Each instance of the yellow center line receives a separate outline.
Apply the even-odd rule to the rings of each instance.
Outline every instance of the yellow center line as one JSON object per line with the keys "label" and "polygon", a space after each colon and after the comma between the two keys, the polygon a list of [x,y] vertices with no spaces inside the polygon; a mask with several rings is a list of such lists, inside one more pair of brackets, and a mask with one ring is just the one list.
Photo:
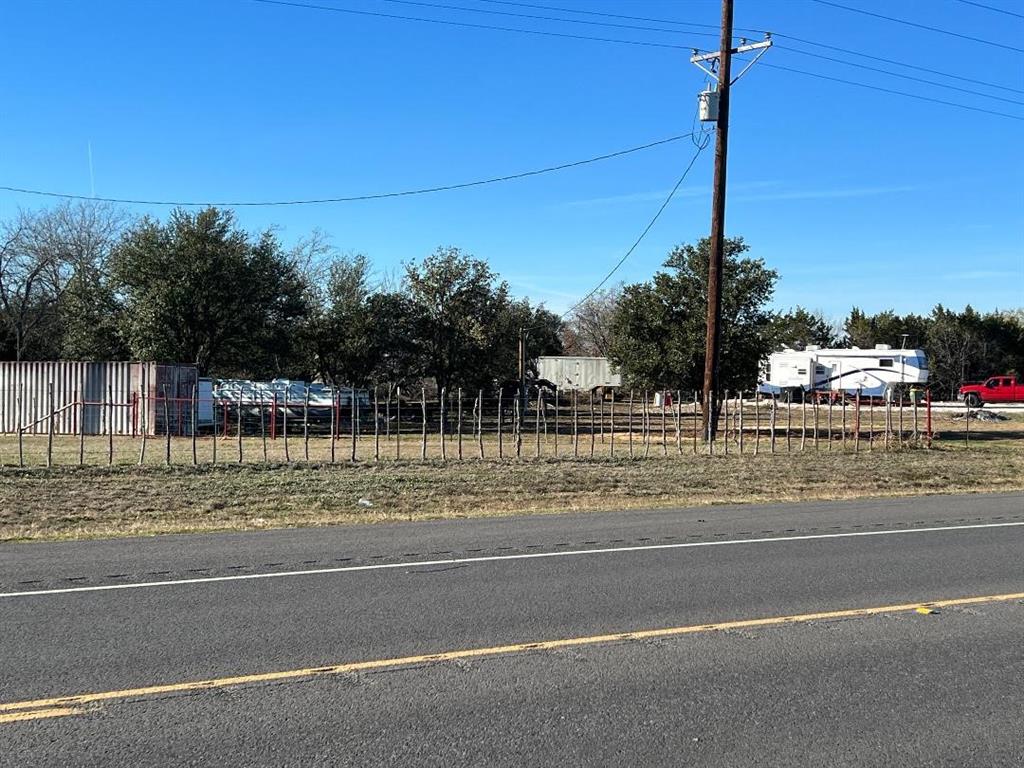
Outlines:
{"label": "yellow center line", "polygon": [[0,714],[0,724],[46,718],[66,716],[78,714],[82,711],[74,708],[48,708],[48,709],[25,711],[20,711],[4,714]]}
{"label": "yellow center line", "polygon": [[426,664],[436,662],[566,648],[623,641],[670,637],[724,630],[729,630],[916,611],[922,607],[938,608],[1024,600],[1024,592],[1006,594],[970,597],[863,608],[859,608],[654,629],[468,649],[346,663],[328,666],[297,669],[81,694],[0,704],[0,713],[17,713],[0,715],[0,723],[36,717],[48,717],[78,713],[70,707],[92,703],[225,688],[236,686]]}

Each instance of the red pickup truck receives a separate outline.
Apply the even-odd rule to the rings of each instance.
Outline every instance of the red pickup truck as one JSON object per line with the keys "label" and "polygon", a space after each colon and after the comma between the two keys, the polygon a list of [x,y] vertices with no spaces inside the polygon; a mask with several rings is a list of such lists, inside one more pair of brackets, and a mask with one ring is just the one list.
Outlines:
{"label": "red pickup truck", "polygon": [[1024,402],[1024,384],[1014,375],[992,376],[982,383],[970,383],[962,385],[959,390],[959,398],[971,407],[979,407],[987,403],[1003,403]]}

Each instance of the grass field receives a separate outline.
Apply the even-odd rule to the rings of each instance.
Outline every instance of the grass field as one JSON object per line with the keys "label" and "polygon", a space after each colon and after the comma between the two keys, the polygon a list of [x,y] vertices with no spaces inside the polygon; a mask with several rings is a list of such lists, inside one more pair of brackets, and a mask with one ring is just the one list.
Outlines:
{"label": "grass field", "polygon": [[[137,467],[139,441],[118,443],[115,466],[5,467],[0,473],[0,541],[124,536],[196,531],[233,530],[423,519],[752,502],[889,496],[932,493],[1024,490],[1024,443],[1012,422],[978,427],[968,448],[954,422],[937,421],[934,449],[881,450],[879,441],[871,451],[863,440],[858,454],[820,442],[817,451],[809,440],[803,452],[769,454],[764,437],[756,457],[748,440],[745,455],[695,455],[689,450],[662,456],[661,446],[653,446],[648,459],[628,458],[623,444],[615,457],[505,460],[419,461],[418,440],[409,439],[408,460],[349,463],[338,445],[338,463],[262,463],[261,444],[251,440],[244,450],[258,462],[238,464],[228,441],[218,449],[227,463],[191,465],[191,440],[173,440],[174,464],[165,468],[161,442],[150,442],[150,465]],[[58,438],[55,452],[65,464],[77,463],[78,438]],[[89,439],[103,447],[100,457],[92,453],[92,462],[105,464],[106,438]],[[38,463],[42,439],[32,438],[31,457]],[[316,457],[322,458],[329,440],[315,440]],[[11,458],[11,438],[0,443],[6,462]],[[293,459],[302,457],[302,440],[296,441]],[[476,448],[467,442],[464,449],[470,457]],[[495,455],[490,444],[484,454]]]}

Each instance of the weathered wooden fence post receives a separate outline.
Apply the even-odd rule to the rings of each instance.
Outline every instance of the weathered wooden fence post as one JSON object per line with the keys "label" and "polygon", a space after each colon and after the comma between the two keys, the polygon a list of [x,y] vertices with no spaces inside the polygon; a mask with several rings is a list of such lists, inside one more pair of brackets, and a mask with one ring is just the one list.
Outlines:
{"label": "weathered wooden fence post", "polygon": [[579,439],[578,422],[578,390],[573,388],[572,419],[573,455],[574,458],[578,458]]}
{"label": "weathered wooden fence post", "polygon": [[[375,383],[373,391],[374,423],[374,461],[379,463],[380,457],[380,422],[378,385]],[[461,431],[461,398],[460,400],[460,433]],[[460,391],[460,399],[461,397],[461,389]]]}
{"label": "weathered wooden fence post", "polygon": [[872,395],[867,398],[867,451],[874,451],[874,396]]}
{"label": "weathered wooden fence post", "polygon": [[828,450],[832,451],[833,435],[833,403],[834,399],[830,391],[828,402],[827,422],[828,442]]}
{"label": "weathered wooden fence post", "polygon": [[705,406],[708,417],[707,435],[706,433],[708,455],[714,455],[715,429],[714,421],[711,417],[716,393],[709,392],[705,399]]}
{"label": "weathered wooden fence post", "polygon": [[166,386],[162,386],[162,392],[164,419],[165,441],[165,462],[168,467],[171,463],[171,437],[170,410],[167,395]]}
{"label": "weathered wooden fence post", "polygon": [[112,385],[108,385],[106,401],[105,406],[107,413],[108,449],[108,466],[113,465],[114,445],[114,410]]}
{"label": "weathered wooden fence post", "polygon": [[304,453],[304,461],[309,462],[309,411],[310,389],[307,383],[304,389],[303,412],[303,431]]}
{"label": "weathered wooden fence post", "polygon": [[191,437],[192,462],[193,466],[198,465],[197,444],[197,387],[194,383],[191,388],[190,403]]}
{"label": "weathered wooden fence post", "polygon": [[729,390],[725,389],[723,397],[722,420],[723,442],[724,446],[723,451],[724,455],[728,455],[729,451],[729,444],[730,438],[729,429],[730,425],[729,396]]}
{"label": "weathered wooden fence post", "polygon": [[265,393],[261,391],[259,395],[259,414],[262,449],[262,458],[264,465],[268,462],[267,439],[267,432],[266,425],[267,413]]}
{"label": "weathered wooden fence post", "polygon": [[644,456],[646,459],[649,455],[651,436],[649,406],[649,392],[645,389],[643,393],[643,404],[642,415]]}
{"label": "weathered wooden fence post", "polygon": [[52,381],[48,386],[47,392],[48,398],[48,408],[49,412],[48,419],[47,442],[47,449],[46,466],[51,468],[52,464],[53,442],[55,411],[54,394],[54,387]]}
{"label": "weathered wooden fence post", "polygon": [[427,454],[427,409],[425,392],[425,388],[421,386],[421,460],[425,461]]}
{"label": "weathered wooden fence post", "polygon": [[[79,401],[78,391],[76,390],[74,394],[75,406],[78,412],[79,449],[78,458],[78,463],[80,467],[84,464],[84,436],[85,432],[84,417],[84,404]],[[142,441],[145,446],[145,432],[143,429]],[[142,459],[140,459],[140,464],[142,463]]]}
{"label": "weathered wooden fence post", "polygon": [[289,403],[290,381],[285,388],[282,412],[282,428],[284,449],[286,462],[290,463],[289,434],[288,425]]}
{"label": "weathered wooden fence post", "polygon": [[518,459],[522,456],[522,413],[520,409],[522,408],[522,395],[516,392],[515,403],[515,407],[512,411],[513,424],[512,428],[515,433],[515,458]]}
{"label": "weathered wooden fence post", "polygon": [[558,385],[556,383],[554,394],[554,442],[553,449],[554,457],[557,459],[559,455],[559,447],[558,442],[560,423],[559,415],[560,405],[560,394]]}
{"label": "weathered wooden fence post", "polygon": [[899,444],[902,448],[904,441],[904,394],[901,388],[899,396],[899,417],[898,421],[899,433]]}
{"label": "weathered wooden fence post", "polygon": [[336,441],[338,429],[338,424],[339,394],[335,385],[333,383],[330,387],[329,429],[329,439],[330,461],[332,464],[336,463]]}
{"label": "weathered wooden fence post", "polygon": [[19,384],[17,399],[17,412],[16,416],[19,463],[19,467],[24,467],[23,423],[23,409],[24,387],[24,381]]}
{"label": "weathered wooden fence post", "polygon": [[483,424],[484,396],[484,391],[481,387],[478,392],[476,411],[477,413],[477,434],[479,453],[479,457],[482,461],[485,457],[484,447]]}
{"label": "weathered wooden fence post", "polygon": [[401,387],[396,385],[396,460],[401,459]]}
{"label": "weathered wooden fence post", "polygon": [[858,389],[855,396],[854,432],[854,452],[859,453],[859,448],[861,428],[860,422],[861,408],[861,390]]}
{"label": "weathered wooden fence post", "polygon": [[847,440],[847,398],[845,390],[841,390],[841,395],[842,399],[841,404],[841,428],[842,432],[841,439],[841,448],[845,451]]}
{"label": "weathered wooden fence post", "polygon": [[698,452],[698,441],[700,430],[700,421],[698,393],[694,390],[693,412],[694,412],[693,445],[693,453],[695,456]]}
{"label": "weathered wooden fence post", "polygon": [[806,446],[807,428],[806,393],[801,393],[801,428],[800,451],[804,451]]}
{"label": "weathered wooden fence post", "polygon": [[792,432],[792,395],[790,395],[787,403],[786,438],[786,444],[787,454],[792,452],[791,436]]}
{"label": "weathered wooden fence post", "polygon": [[610,455],[613,459],[615,455],[615,389],[611,388],[610,411],[610,424],[609,433]]}
{"label": "weathered wooden fence post", "polygon": [[630,458],[634,458],[633,433],[633,423],[634,401],[634,392],[631,388],[628,403],[627,423],[628,441],[628,453]]}
{"label": "weathered wooden fence post", "polygon": [[535,458],[539,458],[541,454],[541,432],[540,428],[541,416],[541,411],[543,406],[540,386],[536,386],[537,396],[535,414]]}
{"label": "weathered wooden fence post", "polygon": [[682,455],[682,392],[680,388],[676,393],[675,408],[676,445],[678,455]]}
{"label": "weathered wooden fence post", "polygon": [[237,406],[238,429],[237,440],[238,465],[243,463],[243,427],[244,423],[243,402],[243,393],[239,387]]}
{"label": "weathered wooden fence post", "polygon": [[661,436],[663,452],[663,456],[667,456],[668,452],[667,443],[666,408],[666,391],[661,389]]}
{"label": "weathered wooden fence post", "polygon": [[740,390],[738,396],[738,450],[741,456],[744,450],[744,395],[743,390]]}
{"label": "weathered wooden fence post", "polygon": [[497,428],[498,456],[499,460],[503,459],[503,390],[499,386],[497,400]]}
{"label": "weathered wooden fence post", "polygon": [[[140,384],[140,397],[142,413],[141,418],[141,440],[139,457],[138,462],[139,466],[144,466],[148,432],[149,430],[149,404],[146,394],[145,383]],[[82,462],[84,450],[84,422],[85,416],[84,393],[81,406],[80,433],[80,463]]]}
{"label": "weathered wooden fence post", "polygon": [[594,401],[594,393],[592,388],[589,392],[589,398],[590,448],[589,456],[593,459],[595,451],[595,424]]}
{"label": "weathered wooden fence post", "polygon": [[440,452],[441,460],[445,462],[447,458],[446,449],[446,436],[445,432],[446,410],[446,387],[442,387],[439,394],[439,422]]}

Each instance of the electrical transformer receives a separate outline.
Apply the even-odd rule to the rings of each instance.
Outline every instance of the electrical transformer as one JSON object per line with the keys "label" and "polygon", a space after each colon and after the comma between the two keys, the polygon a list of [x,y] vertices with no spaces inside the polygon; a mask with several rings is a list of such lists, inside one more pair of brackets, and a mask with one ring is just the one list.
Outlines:
{"label": "electrical transformer", "polygon": [[719,92],[715,89],[709,88],[699,94],[698,100],[699,114],[699,118],[701,122],[717,122],[718,118],[719,104]]}

